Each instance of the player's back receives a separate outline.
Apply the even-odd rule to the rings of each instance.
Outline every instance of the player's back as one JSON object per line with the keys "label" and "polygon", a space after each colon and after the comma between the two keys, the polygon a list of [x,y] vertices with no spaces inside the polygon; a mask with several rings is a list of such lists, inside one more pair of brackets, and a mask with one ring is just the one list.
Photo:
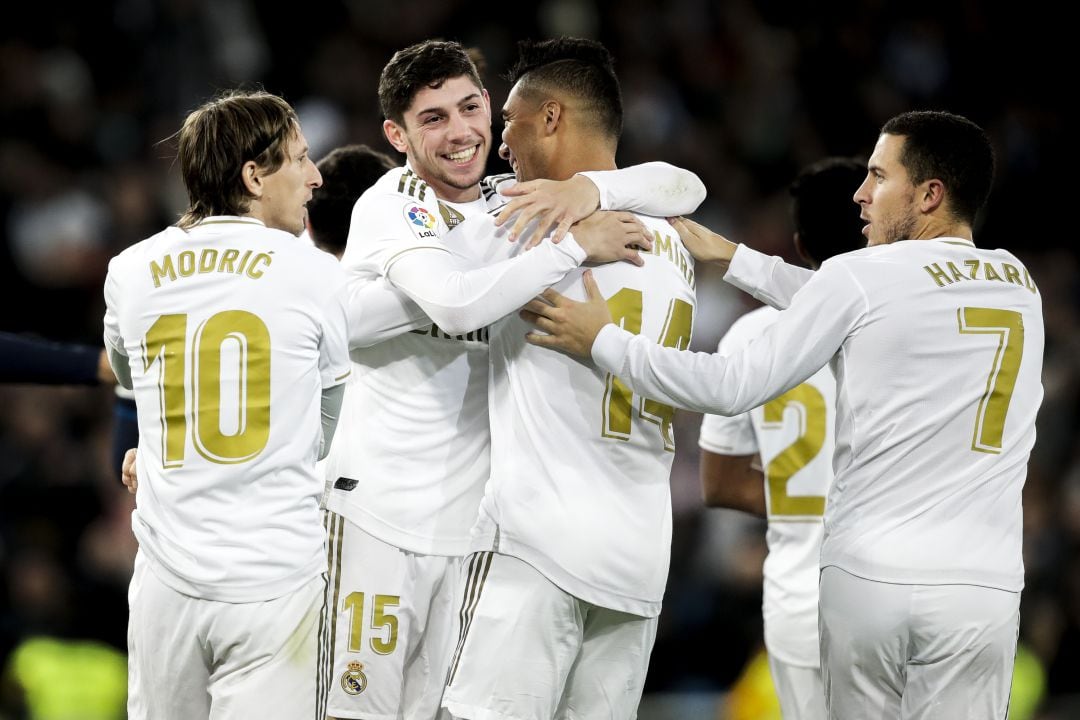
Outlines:
{"label": "player's back", "polygon": [[[770,655],[794,666],[815,667],[819,664],[817,625],[819,560],[823,532],[822,518],[832,477],[836,387],[831,369],[826,365],[801,384],[745,414],[732,417],[706,415],[702,423],[700,438],[701,448],[725,455],[759,454],[762,465],[767,518],[767,556],[764,563],[763,604],[766,646]],[[720,342],[717,352],[727,355],[747,345],[777,319],[779,311],[767,306],[755,309],[736,320]]]}
{"label": "player's back", "polygon": [[1027,460],[1035,438],[1034,420],[1042,397],[1043,322],[1040,296],[1024,265],[1007,251],[976,248],[968,241],[942,237],[931,241],[906,241],[850,253],[825,263],[817,275],[861,289],[857,319],[837,357],[838,415],[835,481],[829,499],[821,565],[834,564],[871,580],[923,583],[974,583],[1014,591],[1022,586],[1020,501]]}
{"label": "player's back", "polygon": [[[490,405],[492,441],[492,476],[485,493],[477,533],[478,542],[528,561],[566,591],[594,604],[647,616],[658,614],[668,569],[671,527],[669,477],[674,450],[671,407],[632,395],[620,381],[589,363],[527,344],[523,338],[532,327],[513,314],[492,327]],[[624,262],[595,267],[592,271],[617,323],[667,346],[688,346],[695,304],[693,261],[672,227],[662,220],[640,216],[654,236],[654,248],[640,268]],[[581,270],[571,272],[554,289],[572,298],[583,298]]]}
{"label": "player's back", "polygon": [[211,218],[186,231],[172,227],[126,250],[111,262],[105,290],[110,311],[129,360],[140,420],[139,488],[132,529],[163,580],[187,595],[234,602],[269,599],[296,588],[326,567],[318,500],[323,484],[313,471],[320,444],[320,395],[323,387],[339,383],[347,372],[344,275],[332,257],[300,242],[296,237],[246,218]]}

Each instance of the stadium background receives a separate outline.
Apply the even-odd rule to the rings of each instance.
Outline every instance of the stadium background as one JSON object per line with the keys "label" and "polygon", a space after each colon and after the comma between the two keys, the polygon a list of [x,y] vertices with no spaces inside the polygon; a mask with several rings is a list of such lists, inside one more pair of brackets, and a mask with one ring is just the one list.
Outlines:
{"label": "stadium background", "polygon": [[[989,130],[998,154],[998,178],[975,242],[1008,248],[1023,259],[1041,287],[1047,324],[1046,393],[1025,495],[1025,557],[1028,569],[1020,633],[1026,656],[1023,687],[1043,719],[1080,717],[1080,457],[1076,414],[1080,389],[1077,252],[1067,213],[1075,154],[1065,129],[1072,33],[1061,6],[1038,0],[1021,5],[962,0],[925,5],[877,1],[813,3],[780,0],[559,0],[510,6],[485,0],[316,0],[290,6],[244,0],[116,0],[78,3],[63,1],[22,6],[0,29],[0,282],[5,300],[1,330],[92,344],[101,343],[102,281],[109,257],[175,220],[186,202],[167,139],[188,111],[219,89],[259,84],[296,105],[316,159],[337,144],[362,141],[389,152],[380,134],[375,90],[379,71],[395,49],[428,37],[455,39],[482,50],[495,113],[491,172],[508,169],[497,157],[498,111],[509,87],[500,76],[515,55],[515,40],[568,34],[595,37],[612,49],[622,83],[626,113],[620,165],[661,158],[699,173],[710,195],[695,218],[735,239],[790,258],[787,184],[802,165],[828,154],[869,154],[882,121],[907,109],[945,109],[966,115]],[[111,390],[7,385],[0,395],[0,717],[20,717],[19,685],[43,718],[63,687],[82,701],[81,718],[111,717],[82,688],[118,658],[101,648],[124,648],[127,582],[135,549],[128,524],[131,505],[108,460]],[[671,576],[641,717],[713,717],[760,640],[761,523],[735,513],[702,510],[699,497],[696,441],[699,416],[680,412],[676,463],[672,478],[675,530]],[[694,348],[712,349],[733,318],[753,305],[702,270]],[[59,643],[26,645],[34,637],[57,638]]]}

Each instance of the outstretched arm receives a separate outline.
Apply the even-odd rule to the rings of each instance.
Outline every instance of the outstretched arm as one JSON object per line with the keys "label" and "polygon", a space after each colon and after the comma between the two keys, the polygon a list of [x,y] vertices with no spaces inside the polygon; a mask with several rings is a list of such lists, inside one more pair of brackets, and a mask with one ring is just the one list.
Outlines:
{"label": "outstretched arm", "polygon": [[849,334],[865,316],[866,300],[862,290],[842,266],[835,266],[831,272],[827,265],[812,278],[791,308],[785,312],[750,345],[731,355],[710,354],[665,348],[615,326],[591,274],[585,273],[586,302],[575,302],[549,289],[544,295],[545,302],[532,301],[522,314],[547,335],[530,334],[527,339],[533,344],[591,358],[601,368],[618,376],[638,395],[692,410],[727,415],[743,413],[782,393],[810,377],[833,357]]}
{"label": "outstretched arm", "polygon": [[[622,259],[642,264],[637,247],[651,249],[651,243],[639,221],[628,213],[595,220],[605,225],[597,229],[587,225],[580,235],[580,243],[574,234],[558,245],[548,241],[527,252],[481,267],[474,267],[475,262],[449,252],[425,249],[403,254],[395,260],[386,273],[390,281],[405,292],[443,331],[452,334],[466,333],[484,326],[520,308],[530,299],[585,261],[606,262]],[[498,243],[505,245],[489,214],[468,219],[446,237],[447,245],[458,246],[456,238],[482,250]]]}
{"label": "outstretched arm", "polygon": [[744,245],[737,244],[693,221],[683,218],[676,218],[672,222],[684,244],[698,262],[707,262],[715,264],[724,272],[723,280],[775,308],[783,309],[789,306],[794,295],[813,275],[813,271],[786,263],[779,257],[765,255]]}
{"label": "outstretched arm", "polygon": [[[706,196],[706,188],[696,174],[663,162],[651,162],[616,170],[582,172],[565,181],[536,180],[499,187],[499,193],[512,200],[499,212],[497,226],[514,219],[508,238],[511,242],[520,236],[527,241],[527,247],[536,246],[553,227],[552,241],[558,243],[572,225],[598,210],[612,210],[633,212],[660,217],[694,213]],[[534,220],[540,220],[528,237],[522,235]]]}

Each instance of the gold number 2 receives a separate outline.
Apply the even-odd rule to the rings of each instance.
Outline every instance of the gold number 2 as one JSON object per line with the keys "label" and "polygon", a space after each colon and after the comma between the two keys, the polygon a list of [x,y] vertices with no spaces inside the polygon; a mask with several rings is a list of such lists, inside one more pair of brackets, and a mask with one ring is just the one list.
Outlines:
{"label": "gold number 2", "polygon": [[[183,466],[188,422],[186,391],[189,364],[194,426],[194,445],[199,454],[216,464],[244,463],[258,455],[268,443],[270,423],[270,335],[265,323],[256,315],[239,309],[214,314],[196,329],[191,346],[187,347],[187,314],[161,315],[148,330],[143,342],[146,373],[158,362],[158,390],[161,407],[163,467],[167,468]],[[235,367],[226,366],[229,375],[236,378],[235,419],[235,433],[222,433],[222,359],[235,358]]]}
{"label": "gold number 2", "polygon": [[1023,317],[1019,312],[1001,309],[966,307],[957,310],[959,330],[960,334],[998,334],[998,343],[987,379],[985,390],[979,402],[971,447],[973,451],[995,454],[1000,453],[1006,418],[1023,354],[1024,338]]}
{"label": "gold number 2", "polygon": [[769,518],[776,516],[822,516],[825,508],[825,497],[817,495],[793,496],[788,494],[788,483],[794,475],[811,462],[820,452],[826,436],[827,407],[824,397],[815,387],[807,383],[803,383],[764,405],[764,429],[781,428],[785,411],[790,408],[799,412],[800,430],[797,439],[769,462],[765,470],[766,486],[769,497]]}
{"label": "gold number 2", "polygon": [[[609,372],[605,379],[602,436],[626,441],[630,439],[631,433],[633,394],[625,384]],[[685,301],[673,298],[669,304],[665,321],[658,341],[661,346],[684,349],[688,346],[692,332],[693,307]],[[639,334],[641,330],[643,303],[643,294],[641,290],[623,288],[606,300],[615,323],[631,333]],[[674,452],[674,442],[671,426],[674,415],[674,408],[654,400],[639,398],[638,416],[658,426],[666,451]]]}

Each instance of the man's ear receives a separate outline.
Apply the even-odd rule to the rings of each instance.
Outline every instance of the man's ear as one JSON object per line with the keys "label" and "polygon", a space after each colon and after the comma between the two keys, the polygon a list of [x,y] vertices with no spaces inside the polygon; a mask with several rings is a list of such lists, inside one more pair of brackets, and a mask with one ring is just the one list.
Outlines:
{"label": "man's ear", "polygon": [[245,186],[249,193],[256,198],[261,198],[263,190],[262,177],[255,162],[248,160],[242,167],[241,175]]}
{"label": "man's ear", "polygon": [[941,180],[934,178],[923,182],[917,190],[921,194],[919,198],[919,206],[921,211],[925,213],[933,212],[944,202],[946,191],[944,184]]}
{"label": "man's ear", "polygon": [[553,134],[558,128],[561,118],[561,104],[555,100],[548,100],[542,106],[545,134]]}
{"label": "man's ear", "polygon": [[408,146],[405,129],[392,120],[386,119],[383,124],[383,131],[385,136],[392,146],[399,152],[406,153]]}

